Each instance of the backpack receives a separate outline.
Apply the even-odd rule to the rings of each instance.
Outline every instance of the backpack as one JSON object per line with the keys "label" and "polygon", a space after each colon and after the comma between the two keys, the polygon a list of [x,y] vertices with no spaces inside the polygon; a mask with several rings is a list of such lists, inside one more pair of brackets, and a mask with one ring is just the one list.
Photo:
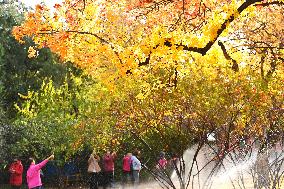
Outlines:
{"label": "backpack", "polygon": [[130,159],[130,170],[132,173],[133,169],[133,161],[131,157]]}

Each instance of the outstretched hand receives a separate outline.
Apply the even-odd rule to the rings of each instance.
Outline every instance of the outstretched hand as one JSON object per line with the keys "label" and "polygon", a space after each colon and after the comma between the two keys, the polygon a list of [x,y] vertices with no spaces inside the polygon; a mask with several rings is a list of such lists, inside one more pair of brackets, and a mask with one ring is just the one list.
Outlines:
{"label": "outstretched hand", "polygon": [[53,160],[54,158],[54,154],[53,154],[47,158],[50,160]]}

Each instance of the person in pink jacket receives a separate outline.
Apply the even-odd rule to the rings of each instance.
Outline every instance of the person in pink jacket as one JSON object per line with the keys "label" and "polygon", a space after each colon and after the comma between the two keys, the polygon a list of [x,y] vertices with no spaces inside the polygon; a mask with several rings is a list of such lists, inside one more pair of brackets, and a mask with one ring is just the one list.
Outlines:
{"label": "person in pink jacket", "polygon": [[28,187],[30,189],[40,189],[42,188],[42,184],[41,180],[40,173],[41,168],[45,166],[48,161],[54,159],[54,155],[51,155],[40,163],[39,164],[35,164],[35,160],[33,158],[29,158],[30,164],[30,166],[28,170],[27,171],[27,177],[26,175]]}
{"label": "person in pink jacket", "polygon": [[162,170],[166,169],[166,167],[168,163],[167,159],[165,157],[165,153],[164,152],[160,152],[160,157],[158,161],[158,163],[156,167],[157,169],[161,169]]}

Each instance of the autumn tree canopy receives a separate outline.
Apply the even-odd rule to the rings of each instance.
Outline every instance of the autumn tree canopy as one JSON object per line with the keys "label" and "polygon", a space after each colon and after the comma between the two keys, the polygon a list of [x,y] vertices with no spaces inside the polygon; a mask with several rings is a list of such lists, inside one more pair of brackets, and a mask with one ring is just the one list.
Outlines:
{"label": "autumn tree canopy", "polygon": [[[203,84],[218,87],[222,90],[229,90],[229,94],[235,94],[240,103],[233,104],[236,112],[244,111],[242,105],[248,102],[250,107],[254,107],[257,103],[265,108],[259,111],[267,112],[269,108],[282,107],[283,91],[283,15],[283,1],[251,0],[215,1],[160,0],[128,1],[66,0],[61,4],[55,4],[52,10],[44,5],[37,5],[34,11],[27,12],[25,21],[22,25],[14,28],[13,33],[16,39],[23,43],[27,38],[31,38],[36,44],[28,50],[31,58],[37,55],[36,51],[47,46],[65,62],[69,62],[83,69],[90,76],[101,82],[121,100],[130,102],[133,95],[137,101],[132,107],[139,107],[139,101],[145,101],[155,96],[158,90],[161,94],[174,93],[175,98],[182,98],[176,92],[184,90],[188,93],[190,82],[203,82],[203,79],[208,78]],[[257,114],[247,111],[245,116],[236,115],[236,122],[243,127]],[[192,91],[192,95],[185,98],[191,98],[203,89],[202,95],[194,97],[200,100],[208,93],[215,94],[200,86]],[[252,101],[252,97],[244,97],[249,94],[256,95],[258,100]],[[223,81],[237,86],[228,89]],[[210,99],[220,100],[220,92]],[[123,112],[122,120],[132,113]],[[202,101],[209,104],[209,111],[213,102]],[[197,108],[192,113],[203,112]],[[117,106],[116,112],[122,112]]]}
{"label": "autumn tree canopy", "polygon": [[[268,27],[272,33],[266,32],[267,38],[262,42],[266,48],[281,48],[283,41],[281,22],[283,18],[282,1],[264,1],[258,0],[236,1],[219,1],[215,3],[211,1],[138,1],[89,1],[69,0],[61,4],[54,5],[54,10],[49,10],[45,5],[37,5],[35,10],[27,13],[25,22],[20,26],[14,28],[14,36],[22,43],[25,36],[31,37],[37,45],[30,49],[30,56],[35,55],[35,49],[48,47],[65,61],[69,61],[86,70],[90,74],[110,82],[117,77],[129,73],[136,75],[145,73],[143,65],[147,65],[154,69],[158,67],[167,67],[177,65],[177,69],[181,70],[184,62],[194,61],[195,56],[210,56],[210,53],[219,53],[223,58],[223,64],[230,65],[233,70],[237,71],[241,62],[260,62],[261,56],[242,56],[251,53],[248,49],[255,46],[252,38],[261,35],[260,28],[264,34]],[[280,25],[274,27],[270,24],[270,16],[274,18],[275,14]],[[268,23],[259,28],[253,28],[261,18]],[[281,57],[281,52],[273,52],[274,56]],[[236,44],[243,48],[233,48]],[[213,60],[207,64],[216,64]],[[284,60],[275,59],[276,62]],[[234,40],[241,40],[239,43]],[[230,37],[235,38],[230,41]]]}
{"label": "autumn tree canopy", "polygon": [[[13,34],[18,41],[22,43],[31,38],[36,44],[29,48],[29,57],[34,58],[40,48],[50,48],[63,62],[73,64],[85,71],[88,76],[94,79],[92,84],[80,85],[82,93],[74,91],[79,102],[77,115],[67,113],[70,122],[63,124],[72,138],[75,150],[94,136],[92,143],[100,141],[101,147],[123,144],[130,138],[134,138],[147,145],[147,150],[151,149],[156,152],[162,149],[181,155],[190,144],[197,143],[201,146],[206,144],[207,133],[215,133],[219,149],[217,155],[223,157],[242,140],[252,137],[271,137],[275,133],[283,132],[282,126],[283,120],[284,82],[283,48],[284,44],[283,25],[284,17],[283,0],[219,0],[215,1],[209,0],[202,1],[198,0],[124,0],[120,1],[110,0],[66,0],[61,4],[55,4],[51,10],[44,5],[37,5],[34,10],[27,13],[23,24],[14,28]],[[19,112],[28,120],[40,120],[51,112],[41,109],[42,104],[53,112],[52,103],[46,103],[48,96],[42,96],[37,93],[28,93],[32,94],[23,105],[18,107]],[[61,103],[70,106],[72,98],[60,98],[61,92],[68,89],[63,87],[55,90],[55,95],[50,95],[55,99],[59,98]],[[59,117],[66,114],[62,107],[55,104]],[[112,135],[97,132],[101,128]],[[48,83],[53,94],[53,85]]]}

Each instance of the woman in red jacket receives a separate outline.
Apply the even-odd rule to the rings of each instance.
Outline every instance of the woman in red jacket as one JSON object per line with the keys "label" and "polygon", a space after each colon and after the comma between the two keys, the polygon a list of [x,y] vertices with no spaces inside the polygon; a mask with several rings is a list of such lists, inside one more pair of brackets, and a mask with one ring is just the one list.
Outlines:
{"label": "woman in red jacket", "polygon": [[13,189],[20,189],[20,188],[22,184],[23,165],[22,164],[20,160],[18,159],[14,159],[13,163],[11,164],[9,169],[10,175],[10,185],[11,185]]}
{"label": "woman in red jacket", "polygon": [[111,188],[114,187],[114,162],[117,156],[115,152],[111,153],[108,149],[107,151],[103,158],[104,174],[104,179],[105,179],[103,188],[106,189],[109,185]]}

